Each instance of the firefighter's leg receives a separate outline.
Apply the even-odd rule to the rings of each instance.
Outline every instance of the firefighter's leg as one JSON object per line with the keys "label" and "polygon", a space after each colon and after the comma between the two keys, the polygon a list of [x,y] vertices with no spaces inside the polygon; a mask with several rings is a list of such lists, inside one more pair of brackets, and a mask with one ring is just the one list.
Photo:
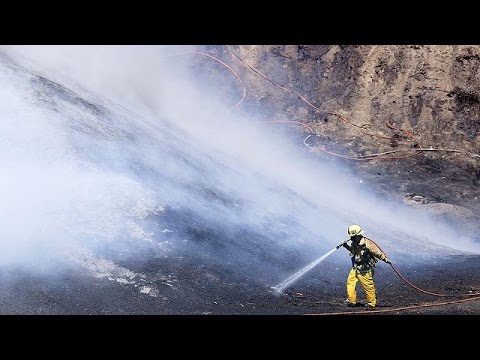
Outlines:
{"label": "firefighter's leg", "polygon": [[356,285],[358,281],[356,270],[352,268],[348,275],[346,284],[347,296],[348,302],[351,304],[356,304],[357,298],[356,289]]}
{"label": "firefighter's leg", "polygon": [[373,278],[373,271],[369,271],[363,274],[359,273],[357,275],[358,279],[360,282],[365,292],[366,296],[366,300],[367,306],[375,307],[376,305],[376,292],[374,283]]}

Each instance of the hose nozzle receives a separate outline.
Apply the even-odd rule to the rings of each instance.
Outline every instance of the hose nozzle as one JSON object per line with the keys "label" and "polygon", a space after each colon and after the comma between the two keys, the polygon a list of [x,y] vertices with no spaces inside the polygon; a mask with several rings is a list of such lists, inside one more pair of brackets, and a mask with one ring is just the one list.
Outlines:
{"label": "hose nozzle", "polygon": [[351,240],[349,239],[344,240],[341,244],[340,243],[337,247],[336,245],[336,249],[339,249],[341,247],[349,241]]}

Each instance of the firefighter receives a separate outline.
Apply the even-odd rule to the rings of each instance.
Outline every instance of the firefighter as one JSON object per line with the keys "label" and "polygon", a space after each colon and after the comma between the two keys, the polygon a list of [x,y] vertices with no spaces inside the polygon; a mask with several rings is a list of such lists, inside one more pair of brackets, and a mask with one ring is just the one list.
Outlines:
{"label": "firefighter", "polygon": [[374,272],[377,261],[381,260],[388,264],[392,264],[389,260],[374,242],[363,235],[363,231],[359,225],[350,225],[347,231],[351,241],[351,246],[344,242],[343,245],[350,253],[352,264],[352,268],[349,273],[346,281],[347,299],[347,306],[358,306],[356,288],[357,282],[359,282],[365,292],[366,302],[365,306],[372,309],[376,307],[376,292],[374,282]]}

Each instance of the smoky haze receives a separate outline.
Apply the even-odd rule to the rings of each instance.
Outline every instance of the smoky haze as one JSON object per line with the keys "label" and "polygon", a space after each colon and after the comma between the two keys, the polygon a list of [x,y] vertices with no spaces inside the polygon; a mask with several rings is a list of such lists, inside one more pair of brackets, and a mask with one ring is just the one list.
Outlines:
{"label": "smoky haze", "polygon": [[[393,260],[415,251],[420,259],[427,260],[436,255],[479,251],[478,245],[445,224],[437,223],[423,212],[383,201],[341,166],[316,160],[301,145],[302,135],[295,129],[289,137],[272,124],[262,124],[255,114],[245,115],[230,109],[238,99],[224,96],[213,86],[198,82],[190,64],[195,55],[192,47],[168,46],[6,46],[0,59],[1,169],[1,242],[0,261],[2,265],[43,265],[67,259],[81,264],[87,253],[102,259],[135,258],[147,252],[166,257],[190,254],[219,264],[237,272],[254,274],[273,285],[294,269],[320,256],[345,239],[347,226],[353,223],[361,224],[367,235],[378,241]],[[331,261],[345,263],[345,255],[335,252]]]}

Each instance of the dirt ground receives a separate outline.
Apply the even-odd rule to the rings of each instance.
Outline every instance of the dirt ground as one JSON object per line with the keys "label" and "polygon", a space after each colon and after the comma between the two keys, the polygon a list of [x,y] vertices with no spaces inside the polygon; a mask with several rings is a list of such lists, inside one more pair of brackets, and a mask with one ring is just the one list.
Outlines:
{"label": "dirt ground", "polygon": [[[127,264],[131,270],[143,272],[159,288],[160,296],[152,297],[138,291],[134,286],[91,276],[74,268],[53,277],[46,274],[28,272],[4,275],[0,279],[0,313],[5,314],[100,314],[201,315],[322,315],[348,314],[371,315],[453,315],[480,314],[480,300],[454,304],[426,307],[444,302],[466,299],[458,294],[480,292],[480,256],[439,259],[433,266],[409,266],[394,264],[402,274],[415,285],[428,291],[453,295],[447,298],[422,294],[408,286],[384,263],[378,263],[375,276],[378,303],[376,310],[365,310],[361,308],[350,308],[345,306],[345,281],[349,269],[347,261],[344,267],[339,269],[327,262],[293,285],[280,295],[271,289],[269,285],[252,278],[239,277],[217,266],[199,263],[197,258],[147,260],[143,263]],[[176,274],[174,285],[168,284],[156,276],[160,270]],[[365,301],[360,286],[357,290],[359,302]]]}

